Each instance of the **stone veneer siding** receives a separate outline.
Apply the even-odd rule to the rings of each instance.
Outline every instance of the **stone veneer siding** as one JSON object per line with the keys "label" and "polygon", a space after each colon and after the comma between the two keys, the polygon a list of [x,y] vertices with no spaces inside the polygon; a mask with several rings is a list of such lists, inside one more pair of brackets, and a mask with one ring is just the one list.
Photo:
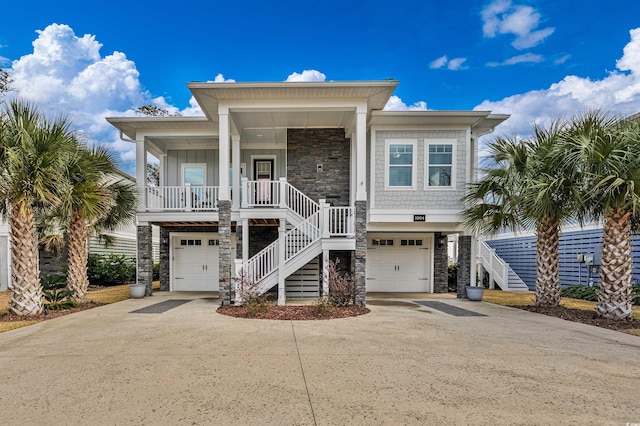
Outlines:
{"label": "stone veneer siding", "polygon": [[443,234],[436,232],[434,235],[434,262],[433,281],[434,293],[448,293],[448,247],[446,243],[441,245],[439,241]]}
{"label": "stone veneer siding", "polygon": [[207,232],[218,233],[218,226],[160,226],[160,260],[159,264],[160,282],[160,291],[170,291],[170,232]]}
{"label": "stone veneer siding", "polygon": [[137,254],[137,283],[144,284],[146,288],[145,293],[146,296],[152,296],[153,264],[152,231],[151,225],[144,225],[142,226],[137,226],[137,243],[138,247]]}
{"label": "stone veneer siding", "polygon": [[[374,208],[379,209],[437,209],[459,209],[463,207],[461,200],[465,193],[466,181],[466,130],[378,130],[375,134],[375,181]],[[415,177],[416,181],[413,189],[385,189],[386,182],[387,154],[386,142],[395,139],[407,139],[416,141],[414,156]],[[438,142],[442,140],[447,140],[454,143],[454,173],[455,187],[451,189],[433,188],[424,187],[427,172],[426,159],[426,145],[432,142]]]}
{"label": "stone veneer siding", "polygon": [[457,283],[457,298],[467,299],[465,287],[470,285],[471,263],[471,248],[472,240],[471,236],[459,236],[458,241],[458,260]]}
{"label": "stone veneer siding", "polygon": [[279,237],[279,230],[278,226],[249,226],[249,256],[250,258],[278,239]]}
{"label": "stone veneer siding", "polygon": [[219,222],[218,226],[219,244],[219,298],[221,305],[231,305],[231,269],[232,265],[231,252],[231,200],[219,200],[218,204],[219,208]]}
{"label": "stone veneer siding", "polygon": [[355,201],[355,234],[356,239],[355,250],[355,255],[354,278],[356,286],[355,304],[361,306],[366,305],[366,267],[367,245],[367,232],[366,223],[367,201]]}
{"label": "stone veneer siding", "polygon": [[[350,139],[345,137],[343,129],[287,129],[287,181],[315,201],[322,199],[335,206],[348,206],[350,202]],[[323,171],[317,171],[318,163],[322,165]]]}

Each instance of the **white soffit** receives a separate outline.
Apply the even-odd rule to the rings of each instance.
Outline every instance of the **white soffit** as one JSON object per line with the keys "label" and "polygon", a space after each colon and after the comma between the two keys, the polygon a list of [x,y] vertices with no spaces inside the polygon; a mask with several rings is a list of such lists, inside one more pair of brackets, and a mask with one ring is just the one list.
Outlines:
{"label": "white soffit", "polygon": [[169,135],[170,134],[178,135],[182,133],[218,134],[218,125],[213,123],[203,116],[198,117],[109,117],[105,119],[130,139],[136,139],[137,133],[148,133],[165,132]]}

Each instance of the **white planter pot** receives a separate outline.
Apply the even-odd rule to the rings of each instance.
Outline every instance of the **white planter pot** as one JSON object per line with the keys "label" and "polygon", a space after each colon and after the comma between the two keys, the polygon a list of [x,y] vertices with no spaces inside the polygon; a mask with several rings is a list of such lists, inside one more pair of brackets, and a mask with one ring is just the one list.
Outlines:
{"label": "white planter pot", "polygon": [[478,301],[482,300],[484,289],[484,287],[478,286],[467,286],[466,288],[466,292],[468,300],[473,301]]}
{"label": "white planter pot", "polygon": [[146,290],[146,285],[144,284],[140,284],[136,283],[134,284],[130,284],[130,294],[131,298],[142,298],[145,296]]}

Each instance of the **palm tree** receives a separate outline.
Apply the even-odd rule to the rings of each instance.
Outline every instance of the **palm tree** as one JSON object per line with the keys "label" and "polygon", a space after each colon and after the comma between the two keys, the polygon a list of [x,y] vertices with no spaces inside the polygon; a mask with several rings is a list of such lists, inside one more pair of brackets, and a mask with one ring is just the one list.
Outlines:
{"label": "palm tree", "polygon": [[67,279],[67,287],[74,292],[74,299],[81,302],[85,300],[89,284],[87,274],[88,244],[91,235],[120,226],[129,224],[135,216],[136,206],[135,187],[118,178],[117,166],[112,154],[106,147],[98,146],[91,148],[77,141],[76,146],[66,166],[69,184],[60,204],[48,212],[46,223],[52,224],[67,236],[61,240],[67,242],[69,267]]}
{"label": "palm tree", "polygon": [[11,248],[12,284],[9,311],[17,315],[37,314],[42,312],[42,292],[39,281],[38,238],[36,230],[36,212],[41,208],[54,205],[60,201],[60,193],[65,184],[65,164],[72,134],[67,119],[60,117],[50,120],[46,117],[32,104],[18,99],[7,104],[0,119],[0,205],[3,215],[8,216],[11,233]]}
{"label": "palm tree", "polygon": [[463,213],[463,219],[466,225],[476,232],[493,234],[501,230],[536,229],[536,306],[547,307],[559,306],[560,299],[559,256],[558,250],[560,225],[570,217],[574,206],[580,200],[576,185],[574,173],[558,174],[557,169],[561,159],[556,148],[564,125],[564,121],[556,120],[547,128],[534,126],[534,139],[526,141],[498,138],[489,145],[489,165],[482,170],[483,177],[476,183],[471,184],[464,199],[468,206]]}
{"label": "palm tree", "polygon": [[564,138],[566,164],[581,171],[584,177],[583,189],[588,202],[585,206],[585,213],[593,220],[603,220],[601,268],[601,277],[598,292],[597,314],[605,318],[620,319],[629,317],[632,312],[631,289],[632,260],[631,255],[631,227],[638,218],[640,202],[640,125],[637,121],[618,119],[601,112],[595,111],[574,116]]}

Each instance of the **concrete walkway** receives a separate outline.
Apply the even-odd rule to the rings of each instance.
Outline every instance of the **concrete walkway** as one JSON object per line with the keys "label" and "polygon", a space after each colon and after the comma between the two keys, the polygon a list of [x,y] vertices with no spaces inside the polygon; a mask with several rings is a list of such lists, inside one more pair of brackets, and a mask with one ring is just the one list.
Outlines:
{"label": "concrete walkway", "polygon": [[[611,331],[481,302],[460,301],[447,296],[435,300],[486,315],[481,317],[453,316],[397,298],[369,298],[371,313],[362,317],[325,321],[273,321],[237,319],[216,314],[217,300],[202,294],[157,293],[153,297],[117,303],[0,334],[0,420],[1,424],[48,425],[386,425],[612,424],[640,423],[640,338]],[[128,312],[170,299],[193,298],[190,302],[160,314],[134,314]]]}

